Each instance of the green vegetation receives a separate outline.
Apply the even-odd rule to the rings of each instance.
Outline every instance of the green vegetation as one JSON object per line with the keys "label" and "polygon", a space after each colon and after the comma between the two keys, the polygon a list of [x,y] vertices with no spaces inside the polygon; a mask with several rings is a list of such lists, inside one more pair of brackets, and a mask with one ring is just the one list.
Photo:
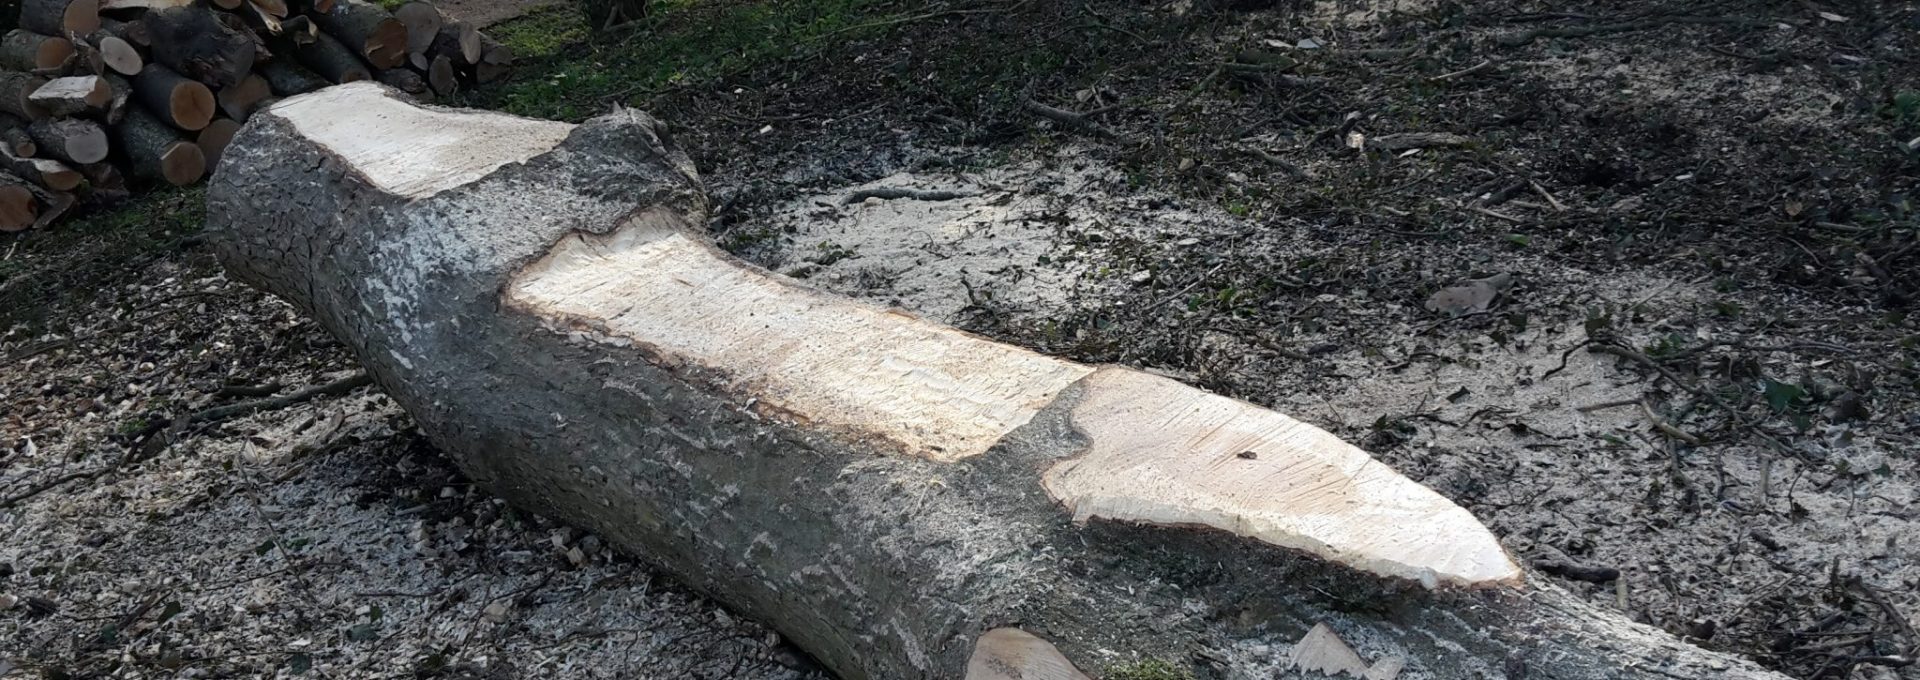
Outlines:
{"label": "green vegetation", "polygon": [[544,9],[489,29],[489,35],[514,49],[519,58],[514,77],[502,86],[478,92],[469,104],[530,116],[576,121],[603,112],[610,103],[629,103],[667,88],[696,83],[755,65],[797,56],[809,47],[883,28],[885,22],[860,13],[876,0],[797,0],[708,5],[683,2],[661,2],[650,20],[593,36],[579,10],[571,5]]}
{"label": "green vegetation", "polygon": [[1195,676],[1189,671],[1169,662],[1159,659],[1148,659],[1140,661],[1117,665],[1110,668],[1104,676],[1105,680],[1194,680]]}

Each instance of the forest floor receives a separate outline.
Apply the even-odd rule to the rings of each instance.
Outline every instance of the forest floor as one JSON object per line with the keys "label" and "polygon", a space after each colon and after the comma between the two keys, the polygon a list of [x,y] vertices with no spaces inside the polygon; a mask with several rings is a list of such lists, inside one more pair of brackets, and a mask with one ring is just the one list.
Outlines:
{"label": "forest floor", "polygon": [[[825,288],[894,305],[1055,356],[1141,367],[1293,415],[1342,435],[1474,512],[1543,577],[1703,646],[1748,655],[1795,678],[1920,678],[1920,552],[1920,323],[1920,10],[1910,3],[1819,1],[1380,2],[692,0],[669,3],[645,25],[593,37],[569,9],[545,8],[492,29],[524,57],[513,81],[455,103],[576,121],[624,103],[672,122],[716,195],[715,238],[742,257]],[[0,677],[492,677],[803,678],[819,672],[777,636],[586,537],[512,510],[463,480],[387,398],[354,383],[349,353],[285,304],[224,279],[199,234],[200,193],[166,192],[53,230],[0,238]],[[327,383],[339,389],[242,413],[208,410]],[[845,199],[876,186],[943,189],[961,199]]]}

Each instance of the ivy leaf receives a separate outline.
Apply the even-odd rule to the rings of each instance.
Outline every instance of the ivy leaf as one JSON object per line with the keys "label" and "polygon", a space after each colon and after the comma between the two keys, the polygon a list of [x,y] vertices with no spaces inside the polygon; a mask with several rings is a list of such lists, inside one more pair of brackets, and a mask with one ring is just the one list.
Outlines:
{"label": "ivy leaf", "polygon": [[1777,412],[1784,412],[1796,402],[1806,397],[1806,391],[1797,385],[1766,379],[1764,383],[1764,395],[1771,409]]}

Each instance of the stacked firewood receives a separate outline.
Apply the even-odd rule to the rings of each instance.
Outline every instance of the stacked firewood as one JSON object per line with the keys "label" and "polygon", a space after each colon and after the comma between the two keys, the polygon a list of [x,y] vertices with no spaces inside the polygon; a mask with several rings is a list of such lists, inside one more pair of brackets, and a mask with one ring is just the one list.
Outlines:
{"label": "stacked firewood", "polygon": [[513,52],[463,23],[447,19],[432,4],[411,1],[391,11],[365,0],[22,0],[18,26],[0,37],[0,231],[18,231],[52,222],[79,201],[110,202],[127,197],[131,183],[190,185],[212,172],[226,146],[250,114],[274,100],[342,82],[376,79],[425,100],[504,77]]}

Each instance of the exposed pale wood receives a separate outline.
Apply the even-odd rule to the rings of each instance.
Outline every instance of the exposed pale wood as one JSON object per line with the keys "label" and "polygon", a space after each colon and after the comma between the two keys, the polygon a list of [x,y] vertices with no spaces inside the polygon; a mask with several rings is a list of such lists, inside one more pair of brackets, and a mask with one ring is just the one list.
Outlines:
{"label": "exposed pale wood", "polygon": [[110,150],[107,133],[99,124],[92,121],[77,119],[35,121],[28,126],[28,131],[44,154],[68,163],[78,165],[98,162],[106,158]]}
{"label": "exposed pale wood", "polygon": [[207,167],[205,154],[197,144],[183,140],[174,128],[143,111],[137,109],[130,112],[122,124],[114,129],[129,162],[129,168],[136,177],[154,181],[162,181],[177,186],[192,184],[204,176]]}
{"label": "exposed pale wood", "polygon": [[371,78],[371,72],[365,63],[352,51],[323,31],[316,35],[313,43],[298,47],[295,52],[298,62],[333,83],[357,82]]}
{"label": "exposed pale wood", "polygon": [[988,631],[977,638],[963,680],[1089,680],[1088,676],[1081,672],[1050,643],[1018,628],[1001,628]]}
{"label": "exposed pale wood", "polygon": [[23,71],[58,68],[74,55],[73,43],[64,38],[44,35],[20,29],[9,30],[0,41],[0,67]]}
{"label": "exposed pale wood", "polygon": [[0,232],[16,232],[25,230],[34,226],[39,216],[39,206],[28,182],[9,173],[0,172]]}
{"label": "exposed pale wood", "polygon": [[22,0],[19,21],[20,27],[43,35],[62,36],[70,34],[87,35],[98,29],[100,25],[99,12],[100,8],[96,0]]}
{"label": "exposed pale wood", "polygon": [[213,5],[225,10],[237,10],[244,4],[245,0],[209,0]]}
{"label": "exposed pale wood", "polygon": [[310,45],[316,40],[319,33],[318,27],[305,15],[292,17],[282,22],[282,36],[288,39],[296,46]]}
{"label": "exposed pale wood", "polygon": [[100,55],[105,65],[114,72],[123,75],[135,75],[144,67],[145,59],[140,50],[130,42],[103,29],[92,35],[89,39]]}
{"label": "exposed pale wood", "polygon": [[429,55],[446,55],[458,66],[468,66],[478,62],[483,58],[481,33],[464,22],[451,21],[444,23],[429,49]]}
{"label": "exposed pale wood", "polygon": [[104,112],[113,99],[112,89],[101,76],[74,76],[52,79],[29,95],[29,101],[47,110],[51,116],[61,117],[77,115],[89,112]]}
{"label": "exposed pale wood", "polygon": [[12,149],[0,148],[0,165],[13,174],[35,182],[48,189],[55,191],[70,191],[78,187],[84,179],[79,172],[55,160],[30,157],[14,153]]}
{"label": "exposed pale wood", "polygon": [[446,20],[436,7],[426,2],[408,2],[395,9],[392,15],[405,26],[408,38],[407,47],[408,54],[424,54],[430,49]]}
{"label": "exposed pale wood", "polygon": [[403,65],[407,52],[408,38],[406,26],[378,5],[362,0],[336,0],[332,10],[311,15],[312,20],[319,26],[322,32],[332,36],[364,59],[375,69],[390,69]]}
{"label": "exposed pale wood", "polygon": [[48,117],[45,109],[32,102],[29,95],[47,82],[44,78],[15,71],[0,71],[0,113],[6,113],[28,121]]}
{"label": "exposed pale wood", "polygon": [[220,118],[211,122],[196,135],[195,142],[200,148],[205,158],[207,171],[211,173],[215,171],[224,152],[241,128],[240,124],[232,119]]}
{"label": "exposed pale wood", "polygon": [[[1116,654],[1209,664],[1202,675],[1237,680],[1288,677],[1290,652],[1317,623],[1339,632],[1358,655],[1420,678],[1551,677],[1563,680],[1773,680],[1779,677],[1742,660],[1693,647],[1544,582],[1518,579],[1481,559],[1490,531],[1451,519],[1457,507],[1323,433],[1279,415],[1123,368],[1074,365],[825,293],[741,263],[704,240],[708,199],[687,155],[652,118],[627,110],[576,127],[491,114],[415,109],[378,84],[352,84],[290,99],[255,115],[207,191],[209,235],[232,277],[283,295],[335,336],[470,478],[510,501],[588,529],[781,632],[846,680],[951,680],[979,673],[1104,671]],[[1149,510],[1140,522],[1089,517],[1079,525],[1049,485],[1067,502]],[[1441,513],[1411,520],[1447,534],[1411,537],[1395,526],[1354,534],[1367,517],[1404,521],[1410,508]],[[1243,494],[1246,482],[1208,468],[1241,465],[1277,487],[1272,494]],[[1139,489],[1113,488],[1134,463],[1161,473]],[[1345,488],[1299,489],[1295,475]]]}
{"label": "exposed pale wood", "polygon": [[262,64],[257,73],[268,82],[272,95],[287,96],[305,93],[325,87],[330,84],[327,79],[290,60],[278,59]]}
{"label": "exposed pale wood", "polygon": [[247,0],[248,3],[266,15],[284,19],[290,15],[290,9],[285,0]]}
{"label": "exposed pale wood", "polygon": [[152,60],[181,75],[214,88],[226,87],[242,79],[253,67],[259,53],[258,37],[245,25],[244,20],[232,13],[215,11],[202,6],[167,9],[148,13],[143,19],[150,35]]}
{"label": "exposed pale wood", "polygon": [[181,130],[194,131],[203,128],[216,112],[217,106],[214,94],[206,85],[187,78],[159,64],[150,63],[131,81],[135,100],[149,112]]}
{"label": "exposed pale wood", "polygon": [[242,121],[246,120],[258,103],[274,94],[268,80],[257,72],[248,75],[233,85],[218,91],[216,97],[220,110],[228,117]]}

